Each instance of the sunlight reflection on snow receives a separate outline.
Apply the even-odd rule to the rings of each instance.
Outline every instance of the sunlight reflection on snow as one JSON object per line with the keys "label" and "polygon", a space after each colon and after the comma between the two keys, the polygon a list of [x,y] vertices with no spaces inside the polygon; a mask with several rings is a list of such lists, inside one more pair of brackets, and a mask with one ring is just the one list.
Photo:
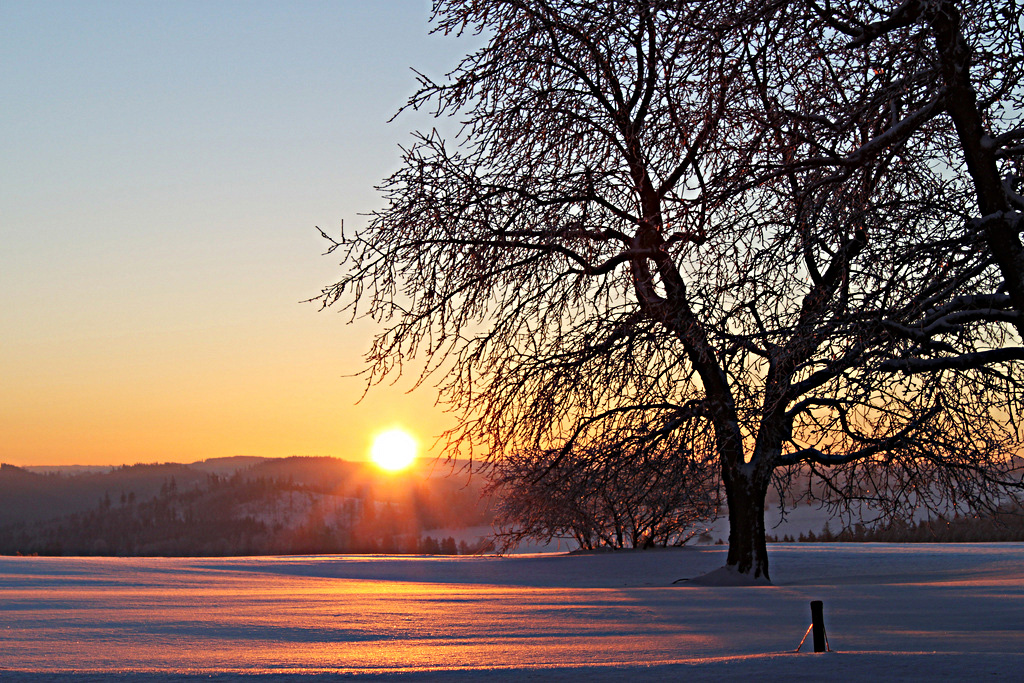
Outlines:
{"label": "sunlight reflection on snow", "polygon": [[722,562],[721,550],[690,550],[659,554],[485,558],[400,558],[388,557],[172,559],[162,558],[0,558],[0,669],[42,672],[337,672],[543,670],[736,660],[792,651],[807,625],[807,600],[825,597],[830,641],[836,649],[864,651],[926,651],[1021,652],[1024,648],[1021,619],[1023,545],[943,547],[896,553],[889,547],[775,546],[776,587],[714,588],[671,586],[669,578],[697,574]]}

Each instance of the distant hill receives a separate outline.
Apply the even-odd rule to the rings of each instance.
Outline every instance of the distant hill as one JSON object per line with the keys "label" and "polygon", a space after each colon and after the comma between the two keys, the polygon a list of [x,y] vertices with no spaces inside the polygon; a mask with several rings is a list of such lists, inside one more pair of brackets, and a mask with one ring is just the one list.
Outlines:
{"label": "distant hill", "polygon": [[16,522],[41,521],[93,508],[106,497],[118,499],[122,494],[140,499],[155,496],[165,482],[174,478],[179,485],[190,485],[204,480],[207,475],[186,465],[172,464],[130,465],[102,472],[87,471],[79,474],[40,474],[7,464],[0,464],[0,500],[4,501],[0,509],[0,526]]}
{"label": "distant hill", "polygon": [[233,456],[209,459],[189,464],[168,463],[115,466],[45,466],[19,467],[0,463],[0,526],[11,523],[42,521],[93,508],[107,496],[116,501],[122,495],[142,499],[150,498],[158,493],[162,485],[174,478],[178,485],[189,486],[204,481],[209,474],[228,476],[238,471],[250,468],[269,459],[255,456]]}
{"label": "distant hill", "polygon": [[488,525],[493,517],[489,501],[481,498],[482,477],[473,481],[462,471],[449,476],[446,467],[431,476],[429,468],[416,468],[405,474],[387,474],[370,464],[323,457],[294,457],[277,459],[227,458],[190,464],[132,465],[101,473],[39,474],[5,464],[0,470],[0,554],[103,555],[214,555],[359,552],[467,552],[477,549],[449,538],[431,538],[429,531]]}
{"label": "distant hill", "polygon": [[61,466],[26,466],[22,468],[28,471],[39,474],[60,474],[67,475],[93,473],[105,473],[117,468],[112,465],[105,466],[83,465],[63,465]]}
{"label": "distant hill", "polygon": [[[225,475],[269,459],[266,457],[237,455],[239,456],[216,457],[190,463],[181,463],[193,469]],[[118,469],[118,466],[110,465],[57,465],[55,466],[25,466],[20,469],[39,474],[55,474],[69,476],[84,474],[102,474]]]}
{"label": "distant hill", "polygon": [[239,470],[249,468],[255,465],[270,459],[270,458],[255,456],[240,456],[234,456],[211,458],[196,462],[191,463],[187,465],[193,469],[221,475],[229,475]]}

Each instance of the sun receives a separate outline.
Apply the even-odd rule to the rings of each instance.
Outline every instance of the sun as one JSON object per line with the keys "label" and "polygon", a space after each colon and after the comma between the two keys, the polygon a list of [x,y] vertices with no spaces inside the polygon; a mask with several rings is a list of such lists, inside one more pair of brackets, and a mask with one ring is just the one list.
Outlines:
{"label": "sun", "polygon": [[405,469],[412,465],[416,457],[417,451],[417,442],[409,433],[399,428],[394,428],[381,433],[375,437],[370,452],[372,461],[381,468],[390,471],[397,471]]}

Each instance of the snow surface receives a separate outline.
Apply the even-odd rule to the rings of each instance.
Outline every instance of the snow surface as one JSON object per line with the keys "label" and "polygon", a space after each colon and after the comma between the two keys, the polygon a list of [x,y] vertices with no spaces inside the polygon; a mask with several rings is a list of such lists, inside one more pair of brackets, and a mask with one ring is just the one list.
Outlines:
{"label": "snow surface", "polygon": [[[770,548],[774,586],[719,587],[672,582],[702,575],[723,565],[724,549],[717,546],[642,552],[519,555],[510,557],[335,556],[232,558],[0,558],[0,681],[240,680],[285,681],[405,675],[416,680],[726,680],[755,677],[777,680],[1021,680],[1024,669],[1024,544],[897,545],[879,544],[773,544]],[[793,652],[810,623],[809,600],[823,599],[831,653]]]}

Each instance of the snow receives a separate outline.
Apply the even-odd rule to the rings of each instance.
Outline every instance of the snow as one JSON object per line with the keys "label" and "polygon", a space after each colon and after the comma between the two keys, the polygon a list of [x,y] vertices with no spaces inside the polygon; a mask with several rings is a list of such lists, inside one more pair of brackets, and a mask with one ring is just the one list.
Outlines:
{"label": "snow", "polygon": [[[768,678],[794,680],[851,679],[962,680],[968,677],[1018,681],[1024,666],[1024,544],[899,545],[877,544],[774,544],[769,547],[774,585],[719,587],[672,581],[701,576],[722,566],[725,549],[719,546],[640,552],[515,555],[510,557],[332,556],[233,558],[0,558],[0,679],[7,681],[313,680],[340,675],[411,677],[415,680],[628,680]],[[810,623],[809,601],[823,599],[831,653],[793,652]]]}
{"label": "snow", "polygon": [[769,585],[770,583],[766,577],[762,576],[754,577],[748,574],[740,573],[735,567],[723,566],[699,577],[679,579],[673,583],[684,583],[690,586],[724,587],[729,586],[748,586]]}

